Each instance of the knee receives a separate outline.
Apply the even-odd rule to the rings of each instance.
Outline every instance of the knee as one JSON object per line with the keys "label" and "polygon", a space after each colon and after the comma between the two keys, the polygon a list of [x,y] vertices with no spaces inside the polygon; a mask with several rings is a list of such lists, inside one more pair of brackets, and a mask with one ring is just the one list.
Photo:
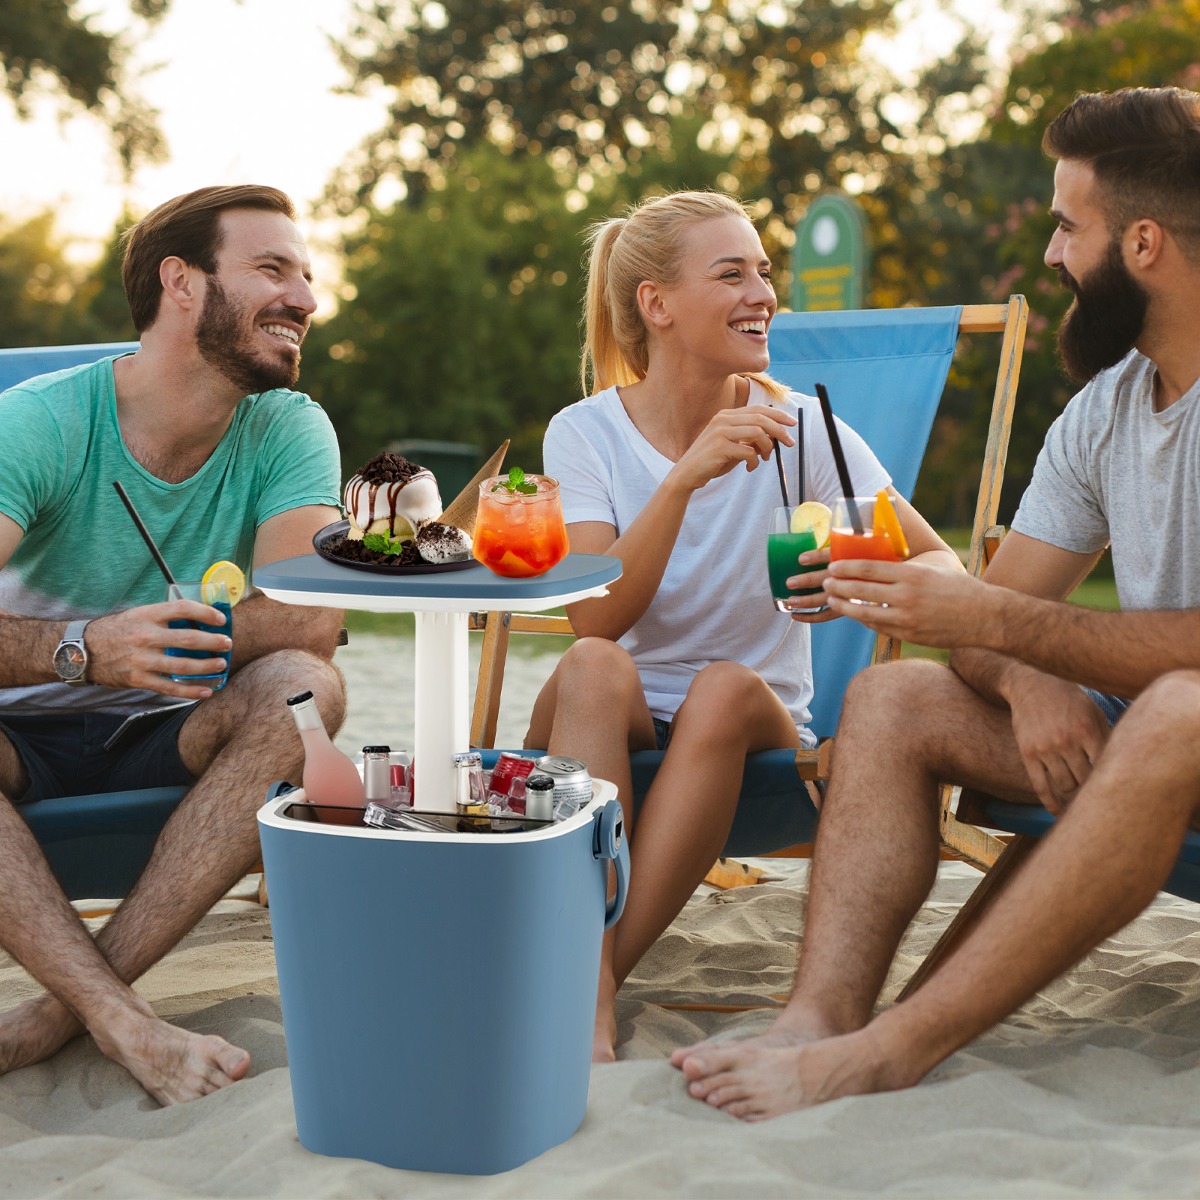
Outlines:
{"label": "knee", "polygon": [[1119,732],[1123,726],[1130,730],[1137,727],[1140,735],[1153,731],[1155,736],[1186,745],[1200,744],[1200,671],[1180,670],[1159,677],[1141,693],[1130,710],[1129,716],[1123,719],[1117,727]]}
{"label": "knee", "polygon": [[346,693],[345,682],[340,670],[330,661],[308,651],[288,648],[273,652],[253,661],[238,671],[231,682],[236,682],[256,721],[269,712],[285,726],[291,722],[286,703],[287,698],[301,691],[311,691],[328,732],[332,735],[340,728],[346,714]]}
{"label": "knee", "polygon": [[556,669],[559,686],[559,696],[586,698],[590,704],[602,698],[613,701],[641,691],[640,679],[631,655],[616,643],[606,639],[588,637],[575,641],[564,654]]}
{"label": "knee", "polygon": [[957,679],[948,667],[929,660],[909,659],[874,665],[859,672],[851,680],[846,690],[839,733],[847,731],[859,721],[867,721],[876,729],[891,723],[900,723],[910,734],[927,716],[938,721],[944,713],[944,705]]}
{"label": "knee", "polygon": [[743,728],[761,713],[761,701],[769,692],[769,685],[752,669],[740,663],[718,662],[709,665],[698,672],[692,682],[676,716],[676,735],[685,730],[709,738],[717,738]]}

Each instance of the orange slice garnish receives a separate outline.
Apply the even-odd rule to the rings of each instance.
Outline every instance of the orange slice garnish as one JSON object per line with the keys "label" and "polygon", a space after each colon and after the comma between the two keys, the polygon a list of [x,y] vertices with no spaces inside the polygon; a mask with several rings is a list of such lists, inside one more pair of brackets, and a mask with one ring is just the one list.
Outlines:
{"label": "orange slice garnish", "polygon": [[873,536],[886,536],[893,550],[899,559],[907,559],[910,552],[903,530],[887,490],[882,488],[877,494],[874,511]]}

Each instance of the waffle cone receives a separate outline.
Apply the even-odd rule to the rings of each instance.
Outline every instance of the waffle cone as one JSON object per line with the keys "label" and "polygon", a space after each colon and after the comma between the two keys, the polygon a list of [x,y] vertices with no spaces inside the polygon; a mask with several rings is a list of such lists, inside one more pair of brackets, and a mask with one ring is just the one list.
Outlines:
{"label": "waffle cone", "polygon": [[451,502],[437,519],[438,522],[459,528],[469,535],[473,537],[479,497],[479,484],[486,479],[499,473],[510,442],[506,439],[498,448],[457,497]]}

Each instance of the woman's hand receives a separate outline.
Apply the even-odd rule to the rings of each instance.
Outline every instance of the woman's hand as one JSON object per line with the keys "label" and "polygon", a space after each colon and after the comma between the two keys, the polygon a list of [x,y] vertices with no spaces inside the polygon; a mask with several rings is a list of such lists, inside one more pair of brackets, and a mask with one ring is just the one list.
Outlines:
{"label": "woman's hand", "polygon": [[824,590],[824,582],[829,576],[830,550],[827,546],[822,549],[806,551],[798,556],[799,565],[815,568],[788,578],[787,583],[789,590],[804,591],[815,588],[816,592],[810,595],[795,595],[786,602],[793,619],[808,624],[822,623],[835,619],[838,614],[829,609],[827,596]]}
{"label": "woman's hand", "polygon": [[761,461],[769,459],[774,450],[773,438],[790,447],[794,443],[788,429],[796,424],[796,419],[784,411],[764,405],[750,405],[746,407],[722,410],[716,414],[678,461],[670,473],[676,483],[690,491],[697,491],[713,479],[725,475],[740,463],[753,471]]}

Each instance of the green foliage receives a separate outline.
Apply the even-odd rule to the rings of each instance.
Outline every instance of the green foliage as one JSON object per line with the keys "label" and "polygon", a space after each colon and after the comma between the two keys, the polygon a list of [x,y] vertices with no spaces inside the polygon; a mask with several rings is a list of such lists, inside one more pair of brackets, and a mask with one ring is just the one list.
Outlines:
{"label": "green foliage", "polygon": [[422,438],[479,443],[487,453],[507,436],[515,439],[509,458],[540,463],[540,437],[549,416],[578,396],[579,343],[575,333],[581,281],[580,254],[587,213],[568,210],[562,189],[546,162],[532,158],[520,164],[483,144],[464,154],[462,166],[441,189],[386,213],[371,212],[363,230],[347,242],[345,303],[331,320],[312,331],[306,344],[302,384],[327,408],[337,428],[348,473],[396,438]]}
{"label": "green foliage", "polygon": [[[5,0],[0,7],[0,82],[10,95],[19,115],[27,115],[29,98],[49,79],[70,102],[98,115],[111,129],[118,153],[127,172],[139,161],[157,161],[166,155],[154,112],[132,92],[129,79],[127,40],[92,29],[88,17],[77,14],[73,0]],[[155,21],[165,12],[171,0],[132,0],[131,12],[143,21]]]}

